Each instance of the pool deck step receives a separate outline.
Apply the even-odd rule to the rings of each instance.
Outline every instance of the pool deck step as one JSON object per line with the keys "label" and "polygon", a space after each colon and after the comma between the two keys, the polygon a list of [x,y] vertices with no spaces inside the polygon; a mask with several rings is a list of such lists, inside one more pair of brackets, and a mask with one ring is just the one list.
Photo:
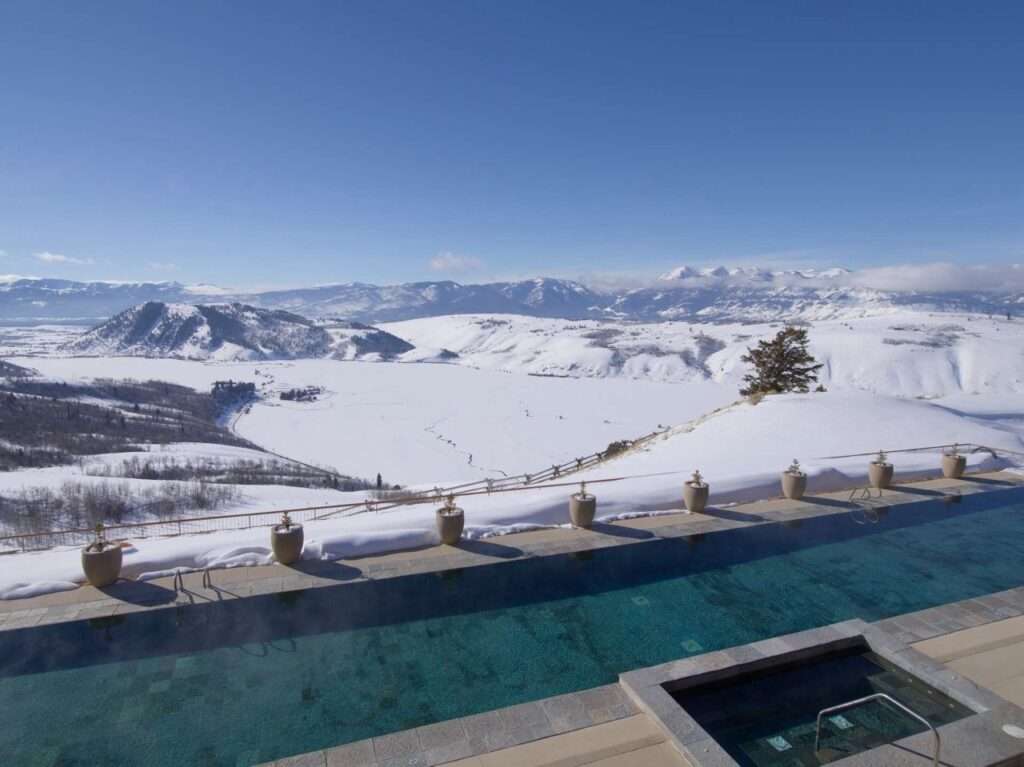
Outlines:
{"label": "pool deck step", "polygon": [[937,660],[976,683],[991,690],[1001,697],[1024,708],[1024,615],[964,630],[916,643],[913,648]]}
{"label": "pool deck step", "polygon": [[[618,684],[603,686],[442,722],[266,763],[264,767],[431,767],[486,757],[482,764],[491,767],[516,764],[526,767],[535,763],[493,761],[494,755],[536,742],[548,744],[540,751],[561,745],[559,736],[572,734],[564,748],[574,745],[582,755],[586,738],[579,743],[577,733],[591,731],[594,757],[591,761],[564,762],[566,766],[584,764],[664,742],[664,737],[651,741],[653,729],[635,719],[639,712]],[[607,728],[603,726],[632,719],[634,723]]]}
{"label": "pool deck step", "polygon": [[447,763],[446,767],[579,767],[583,765],[610,767],[620,764],[673,767],[685,765],[680,755],[671,748],[659,728],[645,714],[637,714],[630,717],[601,725],[597,725],[487,754]]}

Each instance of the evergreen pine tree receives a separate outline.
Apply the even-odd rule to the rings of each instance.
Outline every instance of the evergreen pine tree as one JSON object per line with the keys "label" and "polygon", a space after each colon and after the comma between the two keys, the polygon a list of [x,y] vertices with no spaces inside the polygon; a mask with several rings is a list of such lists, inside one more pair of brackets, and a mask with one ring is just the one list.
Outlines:
{"label": "evergreen pine tree", "polygon": [[759,342],[756,348],[750,349],[740,360],[754,365],[754,371],[744,377],[745,387],[739,391],[743,396],[776,392],[807,392],[811,384],[817,382],[817,372],[823,365],[816,362],[807,350],[808,340],[806,329],[787,326],[772,339]]}

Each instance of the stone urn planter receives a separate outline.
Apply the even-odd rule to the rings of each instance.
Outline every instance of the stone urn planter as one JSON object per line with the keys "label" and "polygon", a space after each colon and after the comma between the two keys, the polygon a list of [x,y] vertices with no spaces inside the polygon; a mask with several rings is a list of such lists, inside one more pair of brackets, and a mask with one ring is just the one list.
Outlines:
{"label": "stone urn planter", "polygon": [[709,486],[703,479],[699,471],[694,472],[692,478],[684,483],[683,493],[684,503],[686,510],[692,513],[700,513],[705,509],[709,495]]}
{"label": "stone urn planter", "polygon": [[282,565],[290,565],[298,561],[301,557],[304,540],[303,525],[293,523],[286,512],[282,517],[282,522],[272,528],[271,539],[273,555],[275,560]]}
{"label": "stone urn planter", "polygon": [[892,483],[894,468],[892,464],[888,462],[887,457],[884,451],[879,451],[878,455],[875,460],[870,463],[869,468],[869,481],[871,486],[877,489],[884,489],[890,487]]}
{"label": "stone urn planter", "polygon": [[455,506],[454,496],[449,496],[444,507],[436,510],[436,520],[438,532],[442,543],[448,545],[455,545],[460,541],[464,528],[464,510]]}
{"label": "stone urn planter", "polygon": [[795,458],[792,463],[781,475],[781,482],[783,495],[788,499],[799,500],[803,497],[806,491],[807,481],[807,475],[800,468],[798,461]]}
{"label": "stone urn planter", "polygon": [[89,584],[101,588],[115,583],[119,579],[123,558],[122,550],[119,544],[107,541],[104,536],[104,528],[102,524],[96,524],[96,539],[82,550],[81,557],[83,572]]}
{"label": "stone urn planter", "polygon": [[966,457],[958,453],[958,445],[954,444],[950,452],[944,453],[942,457],[942,470],[944,478],[961,478],[966,468]]}
{"label": "stone urn planter", "polygon": [[585,483],[581,483],[580,491],[570,496],[569,505],[570,518],[573,526],[579,528],[584,528],[588,529],[592,527],[596,511],[596,496],[586,493]]}

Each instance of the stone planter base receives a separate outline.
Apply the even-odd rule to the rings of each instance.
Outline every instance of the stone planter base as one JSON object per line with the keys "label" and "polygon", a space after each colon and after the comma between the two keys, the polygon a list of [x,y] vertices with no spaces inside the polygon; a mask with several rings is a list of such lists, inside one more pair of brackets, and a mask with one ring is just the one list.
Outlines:
{"label": "stone planter base", "polygon": [[783,495],[788,499],[799,500],[803,497],[806,491],[807,481],[807,475],[801,471],[799,473],[787,471],[782,473],[781,482]]}
{"label": "stone planter base", "polygon": [[272,529],[272,549],[275,560],[282,565],[289,565],[298,561],[301,557],[304,540],[304,533],[302,525],[293,524],[286,528],[280,525],[276,526]]}
{"label": "stone planter base", "polygon": [[458,508],[450,509],[446,508],[436,510],[436,519],[438,531],[442,543],[448,545],[456,545],[461,539],[464,528],[464,513],[462,509]]}
{"label": "stone planter base", "polygon": [[569,507],[571,522],[574,527],[583,528],[588,528],[592,527],[594,518],[596,513],[596,498],[594,495],[577,493],[570,496]]}
{"label": "stone planter base", "polygon": [[700,513],[705,509],[709,495],[709,485],[706,483],[696,484],[691,481],[684,482],[683,494],[684,504],[687,511],[694,513]]}
{"label": "stone planter base", "polygon": [[83,572],[89,584],[95,587],[103,587],[111,585],[118,580],[122,566],[123,554],[121,546],[110,544],[101,550],[95,550],[83,549],[81,557]]}
{"label": "stone planter base", "polygon": [[944,478],[961,478],[966,468],[966,457],[961,455],[955,455],[945,454],[942,458],[942,470]]}
{"label": "stone planter base", "polygon": [[877,489],[882,489],[889,488],[892,483],[894,468],[892,464],[888,463],[880,463],[876,461],[869,464],[869,479],[871,486]]}

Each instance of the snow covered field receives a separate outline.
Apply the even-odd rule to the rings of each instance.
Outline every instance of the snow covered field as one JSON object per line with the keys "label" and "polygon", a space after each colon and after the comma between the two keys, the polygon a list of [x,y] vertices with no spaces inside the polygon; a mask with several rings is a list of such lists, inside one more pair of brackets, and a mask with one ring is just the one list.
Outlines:
{"label": "snow covered field", "polygon": [[[604,448],[613,440],[640,436],[660,426],[677,427],[664,438],[572,479],[594,480],[625,475],[639,477],[628,482],[594,486],[602,517],[680,509],[680,483],[697,467],[711,482],[713,504],[777,494],[778,473],[796,456],[810,473],[811,492],[861,484],[866,473],[865,459],[827,459],[832,455],[954,442],[973,442],[1010,450],[1024,450],[1024,322],[985,317],[889,310],[874,316],[814,322],[810,327],[811,349],[823,366],[821,379],[829,392],[768,397],[760,405],[734,404],[745,367],[740,360],[747,347],[777,331],[778,325],[644,324],[582,322],[507,316],[455,316],[391,323],[385,329],[417,346],[397,363],[320,361],[211,363],[139,358],[8,357],[11,361],[66,380],[108,377],[166,380],[202,389],[223,378],[255,382],[264,398],[239,417],[233,426],[240,435],[276,453],[366,478],[381,472],[386,481],[425,487],[531,471]],[[307,556],[334,558],[435,542],[431,508],[419,508],[309,524]],[[125,561],[131,577],[175,568],[268,563],[267,530],[137,541]],[[567,490],[557,488],[466,500],[469,534],[490,535],[529,526],[564,524]],[[64,587],[79,578],[77,550],[0,557],[0,597]],[[345,493],[246,486],[244,509],[304,505],[306,496],[343,501]],[[898,473],[936,472],[936,455],[894,456]],[[326,389],[316,403],[282,402],[277,395],[282,390],[313,385]],[[3,489],[72,471],[66,468],[0,475]],[[413,364],[416,359],[433,358],[442,347],[460,355],[449,364]]]}
{"label": "snow covered field", "polygon": [[[706,381],[682,387],[651,381],[568,379],[529,376],[435,364],[402,365],[324,360],[306,360],[272,363],[210,363],[142,358],[30,358],[21,361],[43,374],[67,380],[108,377],[163,380],[203,389],[222,378],[256,382],[263,397],[233,425],[238,434],[275,453],[371,479],[380,471],[390,484],[447,484],[537,470],[604,449],[612,441],[642,436],[658,428],[686,422],[738,398],[735,391]],[[313,385],[324,387],[326,393],[315,403],[280,401],[280,391]]]}
{"label": "snow covered field", "polygon": [[[16,493],[25,488],[44,488],[59,490],[66,481],[73,481],[88,484],[114,483],[127,485],[140,490],[168,480],[151,480],[120,477],[115,472],[123,461],[144,458],[159,462],[163,460],[200,462],[204,459],[225,462],[267,459],[265,453],[240,447],[202,443],[178,443],[169,445],[153,445],[143,454],[136,452],[110,453],[87,457],[73,465],[28,469],[0,473],[0,495]],[[347,502],[356,494],[327,489],[272,485],[236,485],[239,498],[211,513],[230,514],[264,510],[269,506],[290,507],[320,505]],[[104,469],[114,470],[110,476],[104,475]]]}
{"label": "snow covered field", "polygon": [[[636,323],[554,320],[515,316],[467,315],[430,318],[381,326],[418,347],[409,356],[445,348],[459,355],[452,363],[485,369],[578,377],[620,377],[671,382],[712,381],[738,387],[746,368],[739,359],[750,345],[777,332],[781,324],[699,324],[688,322]],[[1024,392],[1024,320],[886,309],[874,315],[819,321],[809,325],[812,354],[825,365],[820,378],[825,387],[854,388],[907,397]]]}

